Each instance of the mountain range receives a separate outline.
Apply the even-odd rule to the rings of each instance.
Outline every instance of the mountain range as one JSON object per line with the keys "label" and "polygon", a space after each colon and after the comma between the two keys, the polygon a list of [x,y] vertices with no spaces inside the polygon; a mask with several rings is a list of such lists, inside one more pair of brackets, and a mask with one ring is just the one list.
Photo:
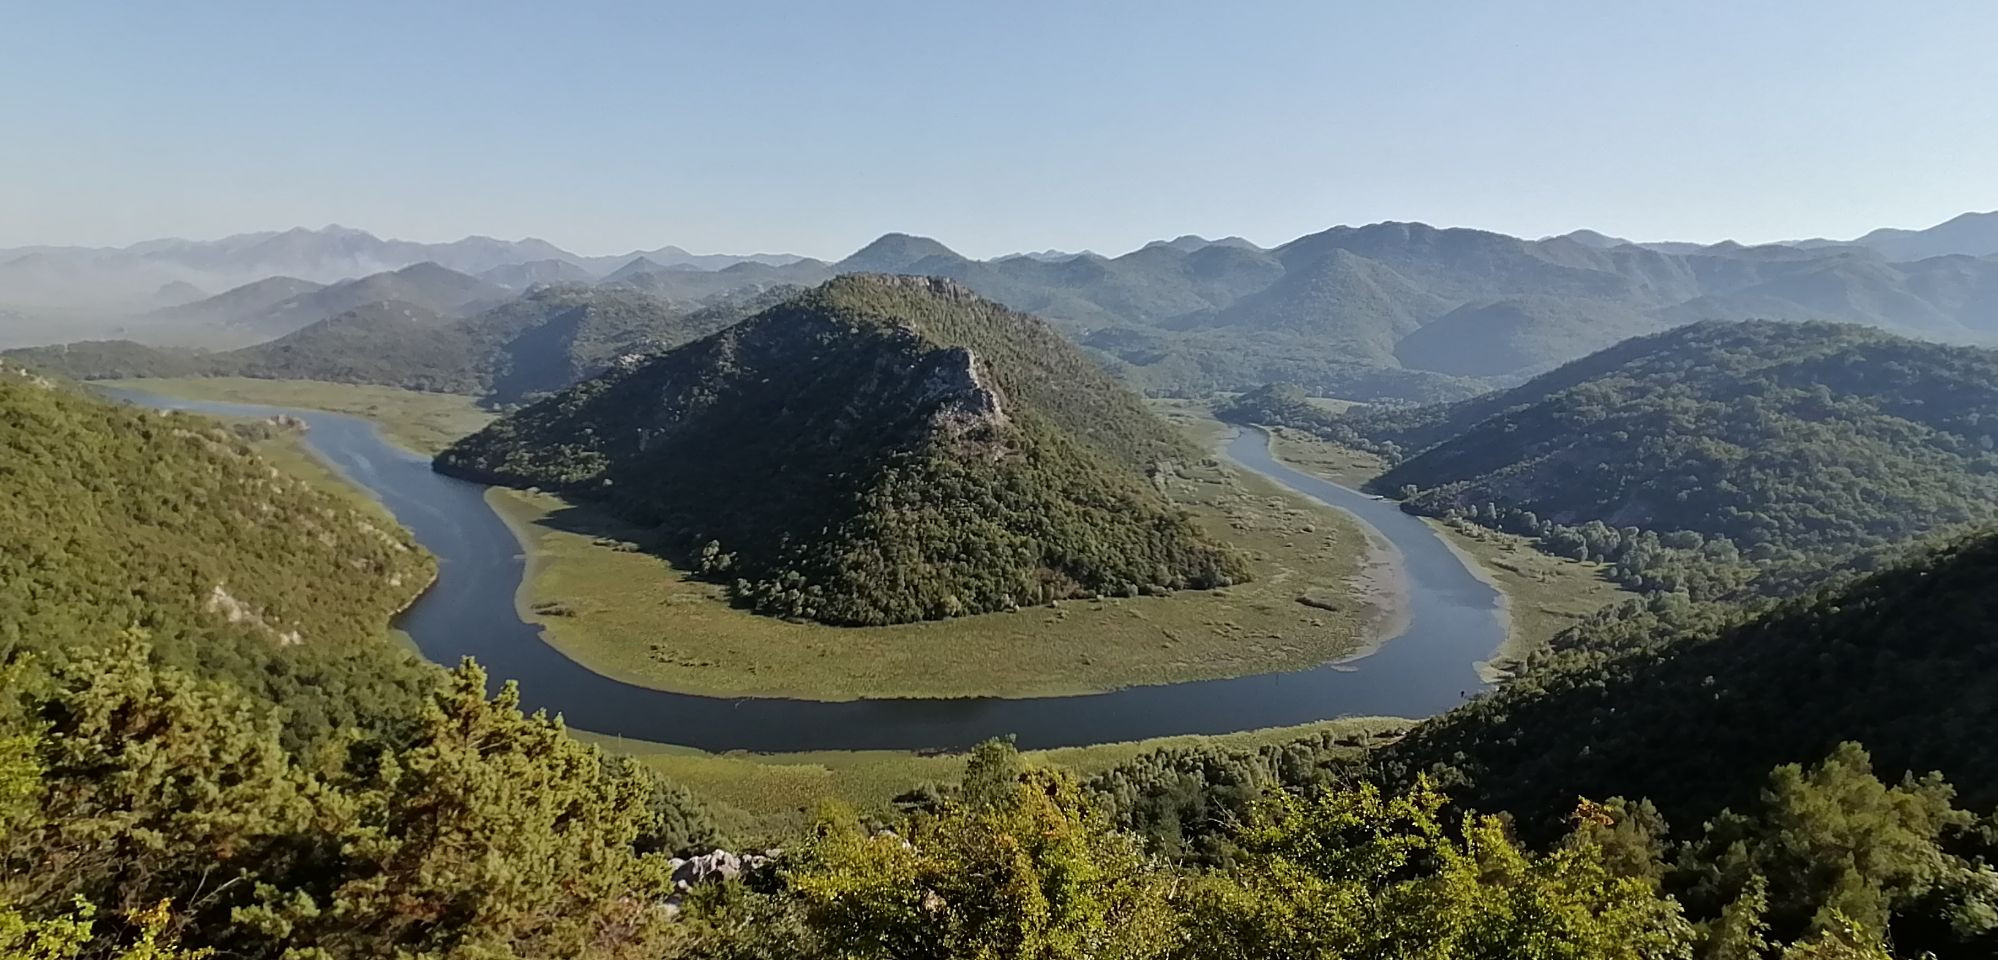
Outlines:
{"label": "mountain range", "polygon": [[748,261],[778,265],[801,259],[788,254],[699,255],[674,246],[611,256],[581,256],[534,238],[509,241],[475,235],[442,244],[380,238],[365,231],[332,225],[321,228],[240,234],[211,241],[160,239],[118,248],[43,246],[0,249],[0,305],[85,316],[130,315],[170,306],[187,299],[187,292],[217,292],[277,276],[328,285],[429,262],[464,274],[494,274],[489,281],[521,289],[526,283],[593,280],[640,256],[663,265],[685,265],[706,270]]}
{"label": "mountain range", "polygon": [[931,239],[891,233],[829,268],[831,272],[884,271],[946,277],[1017,309],[1045,316],[1097,353],[1127,382],[1150,393],[1195,394],[1282,380],[1298,382],[1314,393],[1359,399],[1442,400],[1471,395],[1634,336],[1702,320],[1759,318],[1856,322],[1932,339],[1969,342],[1998,339],[1998,258],[1956,255],[1900,264],[1866,248],[1715,245],[1674,253],[1628,244],[1605,247],[1566,237],[1529,241],[1488,232],[1403,222],[1326,230],[1267,250],[1225,242],[1160,243],[1111,259],[1084,253],[1064,260],[971,261]]}
{"label": "mountain range", "polygon": [[[790,256],[702,259],[668,247],[615,258],[574,258],[534,240],[511,244],[475,238],[444,245],[411,245],[332,228],[195,244],[173,241],[90,255],[214,268],[219,264],[297,267],[295,274],[263,278],[190,302],[191,284],[146,276],[146,296],[172,299],[172,305],[109,321],[68,340],[108,337],[229,348],[279,336],[367,303],[391,299],[449,315],[466,315],[547,282],[627,287],[689,308],[716,298],[739,298],[778,288],[811,286],[843,274],[880,272],[940,277],[1056,324],[1128,384],[1150,394],[1196,395],[1286,380],[1321,395],[1406,402],[1448,401],[1511,384],[1617,341],[1703,320],[1767,319],[1863,323],[1906,335],[1952,342],[1998,342],[1998,253],[1976,254],[1998,228],[1994,215],[1970,214],[1926,231],[1878,231],[1854,241],[1763,245],[1634,244],[1589,230],[1532,241],[1484,231],[1393,222],[1325,230],[1265,250],[1241,238],[1178,237],[1111,258],[1091,253],[973,260],[929,237],[889,233],[835,263]],[[392,255],[442,257],[326,284],[310,277]],[[18,292],[16,266],[33,273],[63,257],[40,248],[0,264],[0,296]],[[14,325],[48,343],[47,322]],[[1955,250],[1915,261],[1896,257]]]}

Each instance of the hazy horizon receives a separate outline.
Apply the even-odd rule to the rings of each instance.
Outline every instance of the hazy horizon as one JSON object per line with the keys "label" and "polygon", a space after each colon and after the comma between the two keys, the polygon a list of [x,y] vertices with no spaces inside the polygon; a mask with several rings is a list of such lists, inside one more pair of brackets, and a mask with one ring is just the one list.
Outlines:
{"label": "hazy horizon", "polygon": [[[596,259],[623,256],[635,256],[673,246],[697,256],[772,256],[795,255],[835,262],[887,234],[904,234],[927,237],[965,254],[951,239],[909,230],[887,230],[844,251],[813,253],[771,248],[716,250],[699,248],[667,239],[618,250],[582,249],[539,235],[495,236],[470,232],[430,237],[401,236],[350,223],[330,222],[317,225],[300,224],[237,231],[213,236],[161,235],[138,238],[124,243],[74,244],[21,243],[4,246],[0,249],[21,249],[41,247],[73,249],[122,249],[144,243],[162,241],[215,242],[237,236],[274,235],[298,229],[319,232],[336,229],[363,231],[381,240],[439,245],[477,237],[511,243],[543,241],[576,256]],[[1690,241],[1682,237],[1637,237],[1588,225],[1544,235],[1522,235],[1473,224],[1434,223],[1396,219],[1358,223],[1330,223],[1297,235],[1268,239],[1223,232],[1198,234],[1211,241],[1240,236],[1267,250],[1304,236],[1343,226],[1360,227],[1383,222],[1422,222],[1439,229],[1468,229],[1505,234],[1531,240],[1589,230],[1638,243],[1695,242],[1710,244],[1734,241],[1749,245],[1825,239],[1847,241],[1879,228],[1921,230],[1967,214],[1998,215],[1998,211],[1966,210],[1932,223],[1916,224],[1882,224],[1845,236],[1821,237],[1787,237],[1774,240],[1743,241],[1730,237]],[[978,259],[1041,253],[1057,249],[1069,254],[1092,253],[1115,258],[1154,242],[1173,240],[1190,234],[1184,232],[1150,238],[1129,248],[1114,249],[1088,248],[1028,247],[978,255]]]}
{"label": "hazy horizon", "polygon": [[998,11],[881,3],[852,7],[591,5],[579,7],[354,4],[334,13],[228,2],[189,8],[18,4],[0,51],[0,85],[16,93],[0,173],[19,188],[0,195],[0,246],[119,246],[168,236],[195,239],[333,223],[418,242],[534,236],[581,255],[602,256],[672,244],[697,253],[789,253],[834,259],[891,230],[933,237],[975,258],[1051,248],[1116,253],[1189,232],[1271,245],[1336,225],[1404,219],[1535,237],[1585,228],[1642,241],[1849,239],[1879,227],[1921,228],[1998,205],[1998,131],[1981,122],[1998,102],[1998,67],[1984,50],[1998,7],[1962,1],[1902,11],[1845,1],[1791,10],[1697,2],[1658,10],[1573,4],[1438,10],[1412,5],[1349,12],[1313,4],[1071,6],[1021,3]]}

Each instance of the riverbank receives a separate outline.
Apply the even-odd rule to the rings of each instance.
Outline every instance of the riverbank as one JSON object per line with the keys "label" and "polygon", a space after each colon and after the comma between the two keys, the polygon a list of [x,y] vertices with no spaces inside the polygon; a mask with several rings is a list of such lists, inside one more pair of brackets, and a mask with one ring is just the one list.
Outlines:
{"label": "riverbank", "polygon": [[[1160,743],[1135,739],[1191,731],[1165,742],[1232,743],[1243,737],[1277,743],[1308,734],[1327,716],[1406,712],[1418,716],[1446,709],[1477,684],[1467,665],[1499,642],[1490,589],[1472,578],[1418,522],[1384,504],[1330,490],[1316,491],[1396,529],[1423,571],[1420,602],[1407,605],[1417,615],[1407,634],[1359,664],[1169,686],[1140,686],[1100,695],[1033,700],[872,700],[862,703],[705,699],[623,685],[567,658],[514,615],[524,568],[516,534],[493,513],[485,489],[433,474],[424,458],[396,451],[358,420],[308,413],[314,449],[338,463],[341,473],[380,497],[451,570],[404,621],[430,658],[446,663],[469,654],[490,665],[496,677],[519,678],[529,706],[565,713],[574,729],[623,731],[625,749],[644,751],[655,766],[697,783],[738,783],[731,801],[764,817],[784,815],[784,785],[829,778],[858,799],[892,796],[949,758],[880,749],[826,749],[971,745],[982,738],[1014,732],[1027,748],[1132,740],[1120,748],[1134,752]],[[1269,521],[1264,536],[1298,549],[1323,550],[1306,513],[1291,515],[1284,496],[1248,497],[1238,504]],[[1273,463],[1259,445],[1238,444],[1229,451],[1302,483],[1308,479]],[[1114,745],[1045,751],[1080,763],[1117,752]],[[617,538],[583,537],[593,556],[646,557],[617,549]],[[1224,482],[1200,483],[1193,469],[1173,484],[1207,492],[1240,491]],[[772,754],[708,753],[646,742],[698,743],[718,752],[745,745]],[[1290,617],[1313,607],[1297,603],[1297,593],[1272,606]],[[1357,533],[1345,542],[1362,556]]]}
{"label": "riverbank", "polygon": [[1212,463],[1184,465],[1167,492],[1205,531],[1246,551],[1256,579],[1224,590],[1184,592],[1166,597],[1102,598],[945,621],[872,628],[842,628],[772,619],[731,607],[721,587],[695,578],[633,545],[645,535],[591,507],[541,493],[494,488],[486,496],[525,546],[529,572],[515,601],[522,619],[541,625],[550,644],[593,671],[639,686],[716,696],[785,696],[819,700],[901,697],[1064,696],[1132,687],[1301,670],[1363,654],[1405,626],[1405,599],[1390,550],[1371,540],[1351,518],[1254,475]]}
{"label": "riverbank", "polygon": [[[1509,673],[1509,665],[1546,646],[1557,634],[1605,606],[1638,596],[1608,579],[1605,565],[1551,556],[1535,548],[1529,539],[1461,522],[1424,518],[1463,559],[1470,572],[1499,590],[1508,620],[1507,641],[1477,668],[1485,682],[1497,682]],[[1324,441],[1298,431],[1279,428],[1272,432],[1271,453],[1297,469],[1356,489],[1385,470],[1385,463],[1376,455]]]}
{"label": "riverbank", "polygon": [[[1186,465],[1168,491],[1210,534],[1247,551],[1257,576],[1236,588],[1158,598],[1101,599],[951,621],[859,630],[792,623],[747,614],[728,605],[720,590],[629,546],[642,536],[601,513],[544,495],[497,489],[486,498],[521,541],[529,572],[515,603],[522,620],[540,625],[552,646],[598,673],[650,688],[720,696],[788,696],[824,700],[891,697],[1047,696],[1296,670],[1364,655],[1406,627],[1406,592],[1390,547],[1367,537],[1351,518],[1253,475],[1208,463]],[[427,456],[492,418],[466,397],[351,384],[231,378],[119,381],[119,385],[186,399],[310,408],[363,417],[404,448]],[[1212,444],[1220,435],[1181,411],[1161,410]]]}

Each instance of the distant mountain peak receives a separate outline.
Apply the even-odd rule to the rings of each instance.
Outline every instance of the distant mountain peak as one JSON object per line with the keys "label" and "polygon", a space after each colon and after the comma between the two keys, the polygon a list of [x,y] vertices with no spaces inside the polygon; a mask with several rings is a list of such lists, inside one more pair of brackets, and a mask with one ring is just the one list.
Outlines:
{"label": "distant mountain peak", "polygon": [[1595,230],[1583,228],[1564,234],[1542,238],[1544,240],[1569,240],[1594,249],[1608,249],[1633,244],[1630,240],[1620,237],[1608,235]]}
{"label": "distant mountain peak", "polygon": [[645,255],[639,255],[626,262],[604,278],[605,283],[616,283],[646,274],[664,270],[664,266]]}
{"label": "distant mountain peak", "polygon": [[1146,250],[1158,248],[1169,248],[1185,253],[1191,253],[1210,246],[1226,246],[1240,249],[1257,250],[1262,248],[1240,236],[1231,236],[1212,240],[1196,234],[1185,234],[1170,240],[1155,240],[1147,243],[1139,250]]}
{"label": "distant mountain peak", "polygon": [[995,258],[1000,261],[1021,258],[1043,262],[1056,262],[1091,253],[1087,250],[1079,251],[1065,251],[1051,248],[1047,250],[1018,252]]}
{"label": "distant mountain peak", "polygon": [[960,255],[935,239],[892,231],[878,238],[835,265],[835,273],[899,273],[930,257],[944,257],[962,259]]}

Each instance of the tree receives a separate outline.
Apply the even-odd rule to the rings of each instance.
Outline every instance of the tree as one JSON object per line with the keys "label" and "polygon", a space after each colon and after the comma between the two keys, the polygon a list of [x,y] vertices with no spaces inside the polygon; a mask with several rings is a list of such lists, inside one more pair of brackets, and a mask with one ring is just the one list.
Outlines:
{"label": "tree", "polygon": [[238,919],[295,949],[309,947],[338,955],[448,955],[623,956],[661,943],[665,917],[654,904],[672,889],[664,853],[638,854],[636,846],[655,819],[650,784],[568,736],[559,719],[522,715],[513,683],[488,700],[485,671],[467,661],[427,706],[414,741],[398,747],[359,742],[321,795],[312,858],[285,889],[267,884],[260,907],[239,912]]}
{"label": "tree", "polygon": [[1350,791],[1324,791],[1309,799],[1279,793],[1260,805],[1239,840],[1246,856],[1240,869],[1212,876],[1192,901],[1193,955],[1294,960],[1301,958],[1427,957],[1452,960],[1509,960],[1520,957],[1633,960],[1689,957],[1693,934],[1674,901],[1658,896],[1647,878],[1615,875],[1593,833],[1581,832],[1549,855],[1537,857],[1515,844],[1494,817],[1467,817],[1453,838],[1438,815],[1446,799],[1425,781],[1405,795],[1389,797],[1369,785]]}
{"label": "tree", "polygon": [[1911,778],[1891,788],[1873,775],[1869,756],[1858,744],[1843,743],[1822,763],[1808,769],[1792,764],[1773,770],[1758,807],[1746,813],[1723,812],[1685,854],[1683,870],[1693,880],[1689,895],[1694,904],[1737,904],[1744,898],[1762,899],[1766,889],[1767,923],[1781,941],[1829,934],[1848,926],[1886,932],[1892,919],[1937,912],[1930,926],[1943,928],[1952,939],[1971,940],[1998,928],[1998,876],[1945,850],[1944,834],[1971,826],[1971,815],[1952,807],[1952,791],[1939,777]]}
{"label": "tree", "polygon": [[[1111,834],[1066,774],[1043,770],[1022,771],[1001,795],[991,777],[907,821],[906,834],[865,832],[846,816],[823,817],[785,876],[830,955],[845,958],[1013,958],[1042,960],[1162,957],[1173,942],[1174,917],[1166,905],[1167,881],[1129,838]],[[984,760],[1001,760],[999,748],[987,746]]]}

